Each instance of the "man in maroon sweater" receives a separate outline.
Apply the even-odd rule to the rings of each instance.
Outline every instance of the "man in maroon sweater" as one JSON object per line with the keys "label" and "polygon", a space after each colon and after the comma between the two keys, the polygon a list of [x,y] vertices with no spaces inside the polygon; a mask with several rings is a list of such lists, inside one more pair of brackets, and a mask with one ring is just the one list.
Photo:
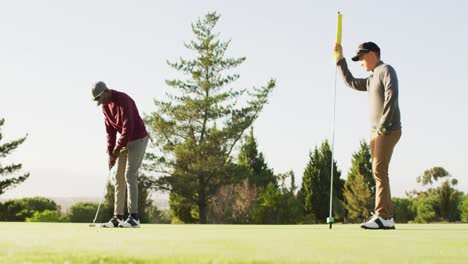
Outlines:
{"label": "man in maroon sweater", "polygon": [[[148,142],[148,134],[139,113],[135,103],[127,94],[114,90],[108,89],[104,82],[97,82],[92,89],[92,94],[98,106],[102,104],[102,108],[105,118],[105,124],[107,135],[107,152],[109,156],[109,170],[117,163],[115,190],[114,216],[109,222],[101,224],[101,227],[140,227],[138,215],[138,170],[142,162]],[[128,218],[124,222],[124,209],[126,186],[128,190]],[[121,135],[116,144],[117,132]]]}

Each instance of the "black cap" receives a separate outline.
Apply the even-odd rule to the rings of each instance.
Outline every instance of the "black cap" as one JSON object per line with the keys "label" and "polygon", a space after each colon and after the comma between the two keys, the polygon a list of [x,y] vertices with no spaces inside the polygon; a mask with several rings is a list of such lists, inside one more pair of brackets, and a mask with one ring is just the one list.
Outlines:
{"label": "black cap", "polygon": [[359,45],[355,56],[353,57],[352,58],[353,61],[359,61],[360,54],[361,55],[367,53],[371,51],[376,52],[380,57],[380,48],[375,43],[371,42],[366,42],[360,45]]}
{"label": "black cap", "polygon": [[92,92],[93,100],[96,101],[98,106],[102,104],[102,94],[108,89],[105,83],[101,81],[100,81],[96,83],[95,84],[92,88]]}

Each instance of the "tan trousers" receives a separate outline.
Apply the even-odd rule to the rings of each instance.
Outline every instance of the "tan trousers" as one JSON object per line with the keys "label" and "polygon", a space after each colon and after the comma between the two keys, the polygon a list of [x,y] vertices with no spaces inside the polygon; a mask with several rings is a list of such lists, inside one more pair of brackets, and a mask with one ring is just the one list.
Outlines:
{"label": "tan trousers", "polygon": [[142,162],[148,142],[148,137],[135,140],[128,143],[126,148],[122,150],[117,162],[117,168],[115,178],[115,192],[114,215],[124,215],[125,198],[126,190],[128,190],[127,200],[128,212],[131,213],[138,213],[138,170]]}
{"label": "tan trousers", "polygon": [[393,217],[393,208],[391,199],[391,195],[388,171],[389,165],[395,145],[396,145],[400,138],[402,133],[401,130],[395,130],[389,131],[384,135],[378,135],[375,131],[371,135],[370,146],[373,176],[376,184],[375,203],[375,214],[385,218]]}

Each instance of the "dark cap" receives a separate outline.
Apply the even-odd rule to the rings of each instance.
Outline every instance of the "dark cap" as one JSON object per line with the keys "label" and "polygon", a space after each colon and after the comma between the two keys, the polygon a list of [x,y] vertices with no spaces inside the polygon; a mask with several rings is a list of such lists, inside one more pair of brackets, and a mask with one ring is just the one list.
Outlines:
{"label": "dark cap", "polygon": [[95,83],[93,87],[92,88],[92,92],[93,100],[96,101],[98,106],[102,104],[102,94],[108,89],[105,83],[101,81],[96,83]]}
{"label": "dark cap", "polygon": [[353,57],[352,58],[353,61],[359,61],[360,54],[361,55],[367,53],[371,51],[376,52],[380,57],[380,49],[375,43],[371,42],[366,42],[358,46],[358,48],[356,52],[356,55]]}

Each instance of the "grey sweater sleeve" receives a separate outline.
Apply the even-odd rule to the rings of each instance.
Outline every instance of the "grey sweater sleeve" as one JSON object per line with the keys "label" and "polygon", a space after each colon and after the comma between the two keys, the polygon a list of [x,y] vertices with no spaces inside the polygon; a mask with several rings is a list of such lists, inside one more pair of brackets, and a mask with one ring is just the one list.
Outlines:
{"label": "grey sweater sleeve", "polygon": [[349,71],[347,63],[345,59],[346,58],[344,58],[337,62],[337,64],[338,68],[346,85],[351,88],[361,91],[367,91],[367,79],[361,78],[354,78],[350,71]]}
{"label": "grey sweater sleeve", "polygon": [[398,100],[398,81],[396,73],[394,69],[391,66],[387,65],[382,70],[380,78],[382,82],[384,89],[384,101],[382,117],[381,117],[378,128],[383,127],[387,128],[392,126],[391,122],[392,122],[395,112],[397,108]]}

